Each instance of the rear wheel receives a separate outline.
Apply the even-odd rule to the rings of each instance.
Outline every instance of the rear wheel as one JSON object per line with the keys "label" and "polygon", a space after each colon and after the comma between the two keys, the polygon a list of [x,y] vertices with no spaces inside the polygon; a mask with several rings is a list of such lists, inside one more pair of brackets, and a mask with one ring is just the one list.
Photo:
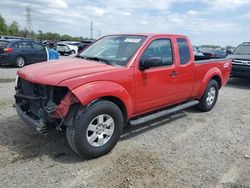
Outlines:
{"label": "rear wheel", "polygon": [[21,68],[21,67],[25,66],[26,62],[24,57],[20,56],[16,57],[15,63],[17,67]]}
{"label": "rear wheel", "polygon": [[198,107],[201,111],[205,112],[209,111],[213,108],[217,101],[219,90],[218,82],[212,79],[208,84],[206,89],[201,99],[200,98],[200,102],[198,106]]}
{"label": "rear wheel", "polygon": [[90,158],[95,158],[104,155],[110,151],[111,151],[118,141],[122,132],[123,126],[123,116],[121,111],[118,106],[111,102],[106,100],[99,101],[86,108],[88,109],[78,111],[78,117],[75,121],[73,126],[67,128],[66,133],[68,142],[71,148],[79,155],[83,157]]}

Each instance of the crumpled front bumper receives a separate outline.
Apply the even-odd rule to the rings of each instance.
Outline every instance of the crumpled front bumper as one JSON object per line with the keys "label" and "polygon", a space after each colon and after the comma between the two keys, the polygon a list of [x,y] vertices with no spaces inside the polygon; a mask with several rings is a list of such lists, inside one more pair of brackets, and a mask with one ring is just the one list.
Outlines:
{"label": "crumpled front bumper", "polygon": [[25,113],[22,109],[20,105],[20,104],[17,103],[15,106],[16,106],[16,109],[17,113],[24,122],[35,129],[36,130],[41,133],[45,133],[47,132],[46,127],[46,125],[42,122],[44,121],[34,119],[30,116]]}

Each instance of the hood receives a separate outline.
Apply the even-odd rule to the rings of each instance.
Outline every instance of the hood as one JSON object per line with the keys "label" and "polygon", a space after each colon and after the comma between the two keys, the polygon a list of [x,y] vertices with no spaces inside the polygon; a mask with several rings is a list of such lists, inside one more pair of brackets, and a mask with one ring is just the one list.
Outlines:
{"label": "hood", "polygon": [[18,76],[25,80],[29,81],[33,83],[49,85],[57,85],[61,82],[72,78],[89,75],[94,74],[98,74],[116,69],[118,68],[116,67],[93,61],[85,60],[84,59],[72,58],[73,59],[55,61],[53,62],[46,62],[29,65],[21,69],[17,72]]}
{"label": "hood", "polygon": [[250,60],[250,55],[241,55],[235,54],[231,54],[226,57],[229,58],[233,60],[235,59],[242,60]]}

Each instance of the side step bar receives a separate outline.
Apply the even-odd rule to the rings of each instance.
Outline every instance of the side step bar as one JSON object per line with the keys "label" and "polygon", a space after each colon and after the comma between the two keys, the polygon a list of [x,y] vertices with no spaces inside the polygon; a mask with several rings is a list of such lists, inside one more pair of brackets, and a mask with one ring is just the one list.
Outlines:
{"label": "side step bar", "polygon": [[180,111],[193,106],[197,105],[200,102],[197,100],[193,100],[195,101],[191,101],[174,107],[161,111],[151,114],[147,116],[142,117],[134,120],[131,120],[130,123],[131,125],[135,125],[144,123],[155,120],[164,116]]}

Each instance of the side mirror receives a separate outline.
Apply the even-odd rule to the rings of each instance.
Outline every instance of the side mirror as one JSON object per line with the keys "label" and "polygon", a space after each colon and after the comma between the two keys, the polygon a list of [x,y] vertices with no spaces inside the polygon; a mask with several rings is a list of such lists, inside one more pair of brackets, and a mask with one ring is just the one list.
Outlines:
{"label": "side mirror", "polygon": [[139,65],[140,70],[144,70],[148,69],[152,67],[157,67],[162,65],[162,58],[158,57],[150,57],[145,60],[143,61],[140,61],[140,67]]}

